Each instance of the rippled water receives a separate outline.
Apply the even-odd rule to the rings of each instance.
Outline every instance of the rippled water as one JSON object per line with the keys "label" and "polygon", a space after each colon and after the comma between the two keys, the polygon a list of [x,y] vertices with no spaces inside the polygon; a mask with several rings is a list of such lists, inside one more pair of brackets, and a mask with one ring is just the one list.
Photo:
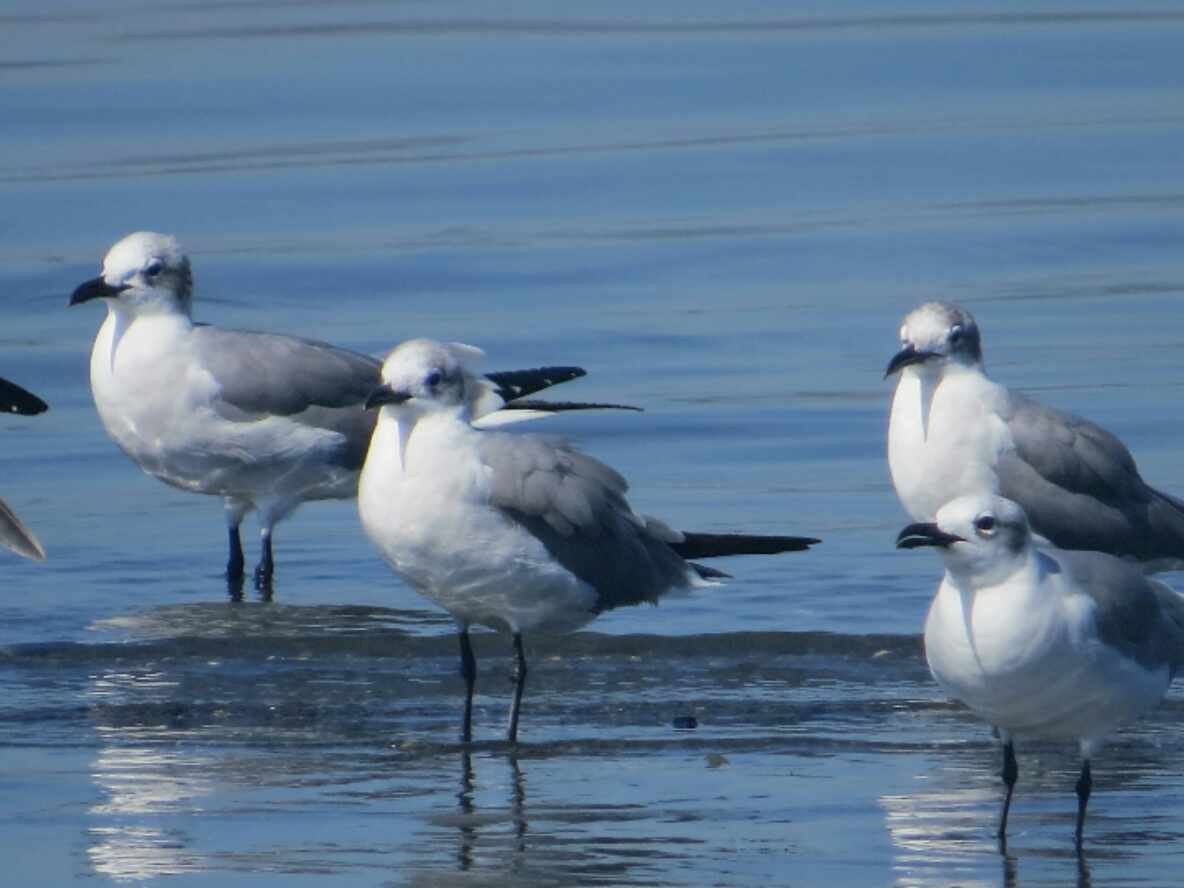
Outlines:
{"label": "rippled water", "polygon": [[[578,10],[541,3],[274,2],[47,4],[10,0],[0,14],[6,49],[0,64],[0,372],[47,398],[48,415],[3,420],[3,494],[51,553],[41,566],[7,557],[0,623],[0,838],[13,884],[60,884],[79,877],[214,884],[566,885],[570,884],[1159,885],[1179,880],[1183,794],[1179,691],[1098,757],[1085,858],[1072,854],[1074,750],[1024,747],[1008,857],[995,849],[999,756],[985,728],[943,698],[924,669],[918,632],[940,569],[930,554],[892,550],[903,516],[889,488],[882,449],[888,386],[881,378],[902,314],[922,299],[957,298],[977,312],[995,376],[1119,431],[1154,484],[1184,493],[1177,443],[1184,383],[1184,168],[1183,13],[1172,6],[1074,2],[986,6],[957,3],[606,3]],[[201,320],[311,335],[375,353],[412,334],[481,344],[493,369],[576,362],[591,370],[567,395],[642,404],[647,413],[567,417],[549,423],[631,477],[635,505],[685,528],[814,534],[826,542],[813,553],[729,562],[730,586],[607,615],[575,637],[527,639],[532,666],[518,753],[499,743],[510,698],[508,644],[492,634],[478,638],[477,742],[467,750],[455,741],[462,692],[449,620],[397,583],[360,535],[352,503],[310,505],[278,530],[276,603],[224,601],[221,508],[143,477],[103,435],[89,398],[86,356],[100,313],[64,303],[116,238],[141,227],[177,233],[193,255]]]}

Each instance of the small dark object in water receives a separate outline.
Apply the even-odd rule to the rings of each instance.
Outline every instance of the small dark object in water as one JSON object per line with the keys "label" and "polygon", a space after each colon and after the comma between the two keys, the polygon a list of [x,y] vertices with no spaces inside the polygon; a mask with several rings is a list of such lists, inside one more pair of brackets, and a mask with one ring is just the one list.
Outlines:
{"label": "small dark object in water", "polygon": [[678,730],[692,730],[698,727],[697,719],[693,716],[681,716],[673,719],[672,726]]}

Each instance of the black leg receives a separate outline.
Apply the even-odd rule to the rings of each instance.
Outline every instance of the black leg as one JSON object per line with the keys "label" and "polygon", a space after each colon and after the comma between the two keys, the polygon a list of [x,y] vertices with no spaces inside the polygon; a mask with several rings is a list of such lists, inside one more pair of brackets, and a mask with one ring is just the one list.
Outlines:
{"label": "black leg", "polygon": [[1006,788],[1006,793],[997,834],[1001,850],[1006,850],[1006,834],[1009,811],[1015,786],[1018,776],[1018,767],[1015,756],[1013,743],[1009,739],[1004,746],[1004,761],[1001,776]]}
{"label": "black leg", "polygon": [[467,628],[462,630],[459,635],[461,654],[461,674],[464,679],[466,690],[461,740],[464,742],[470,742],[472,738],[472,711],[476,674],[476,662]]}
{"label": "black leg", "polygon": [[516,659],[513,678],[514,684],[514,692],[508,734],[508,742],[516,745],[521,702],[527,674],[527,666],[523,648],[522,639],[520,633],[515,633],[513,637],[513,647]]}
{"label": "black leg", "polygon": [[229,596],[232,600],[241,601],[244,578],[244,557],[238,524],[228,528],[229,555],[226,570],[226,577]]}
{"label": "black leg", "polygon": [[244,572],[244,554],[241,541],[239,526],[237,525],[228,528],[229,554],[226,571],[227,579],[231,581],[242,579]]}
{"label": "black leg", "polygon": [[1075,835],[1076,847],[1079,853],[1082,849],[1083,835],[1083,829],[1088,801],[1092,790],[1092,779],[1090,762],[1088,758],[1083,760],[1082,767],[1079,778],[1076,784],[1076,792],[1078,799],[1078,806]]}
{"label": "black leg", "polygon": [[270,532],[265,531],[261,536],[262,550],[261,559],[254,572],[254,583],[256,590],[262,593],[264,600],[270,600],[272,595],[272,583],[274,571],[271,536]]}

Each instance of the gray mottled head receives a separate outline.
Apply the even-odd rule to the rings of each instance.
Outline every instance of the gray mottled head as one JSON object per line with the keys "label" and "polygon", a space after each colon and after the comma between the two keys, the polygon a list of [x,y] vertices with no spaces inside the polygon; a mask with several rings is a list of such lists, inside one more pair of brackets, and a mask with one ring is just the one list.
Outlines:
{"label": "gray mottled head", "polygon": [[106,299],[137,314],[164,313],[190,314],[192,297],[192,276],[189,262],[175,237],[144,231],[130,234],[111,247],[104,259],[100,276],[84,283],[75,289],[69,304],[73,305],[99,298]]}
{"label": "gray mottled head", "polygon": [[963,496],[949,502],[938,511],[935,522],[911,524],[902,530],[897,539],[897,548],[934,547],[940,549],[948,570],[953,574],[969,579],[974,586],[990,585],[1003,580],[1022,566],[1031,543],[1031,533],[1025,513],[1017,503],[995,494],[983,493]]}
{"label": "gray mottled head", "polygon": [[885,375],[891,375],[909,366],[937,370],[949,363],[955,363],[970,366],[982,364],[981,338],[975,320],[969,311],[950,303],[930,302],[917,307],[905,317],[900,332],[901,348],[889,363]]}
{"label": "gray mottled head", "polygon": [[468,407],[478,383],[464,365],[481,357],[483,353],[474,347],[456,343],[442,343],[428,339],[413,339],[400,344],[387,357],[381,370],[382,384],[368,399],[366,406],[370,408],[386,405],[402,406],[423,413],[435,410]]}

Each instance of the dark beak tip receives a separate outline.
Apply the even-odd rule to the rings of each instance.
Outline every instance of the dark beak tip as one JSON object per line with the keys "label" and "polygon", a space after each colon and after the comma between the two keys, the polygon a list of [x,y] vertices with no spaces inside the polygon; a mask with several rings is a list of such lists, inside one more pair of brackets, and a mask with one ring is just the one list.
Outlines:
{"label": "dark beak tip", "polygon": [[910,344],[902,348],[892,357],[887,366],[884,375],[885,380],[907,366],[923,362],[932,356],[932,352],[918,351],[915,346]]}
{"label": "dark beak tip", "polygon": [[401,404],[412,398],[409,393],[392,390],[389,386],[384,385],[372,391],[364,403],[364,409],[371,410],[390,404]]}
{"label": "dark beak tip", "polygon": [[101,276],[87,281],[75,288],[67,304],[69,307],[100,298],[111,298],[119,295],[125,287],[114,287],[106,283]]}

